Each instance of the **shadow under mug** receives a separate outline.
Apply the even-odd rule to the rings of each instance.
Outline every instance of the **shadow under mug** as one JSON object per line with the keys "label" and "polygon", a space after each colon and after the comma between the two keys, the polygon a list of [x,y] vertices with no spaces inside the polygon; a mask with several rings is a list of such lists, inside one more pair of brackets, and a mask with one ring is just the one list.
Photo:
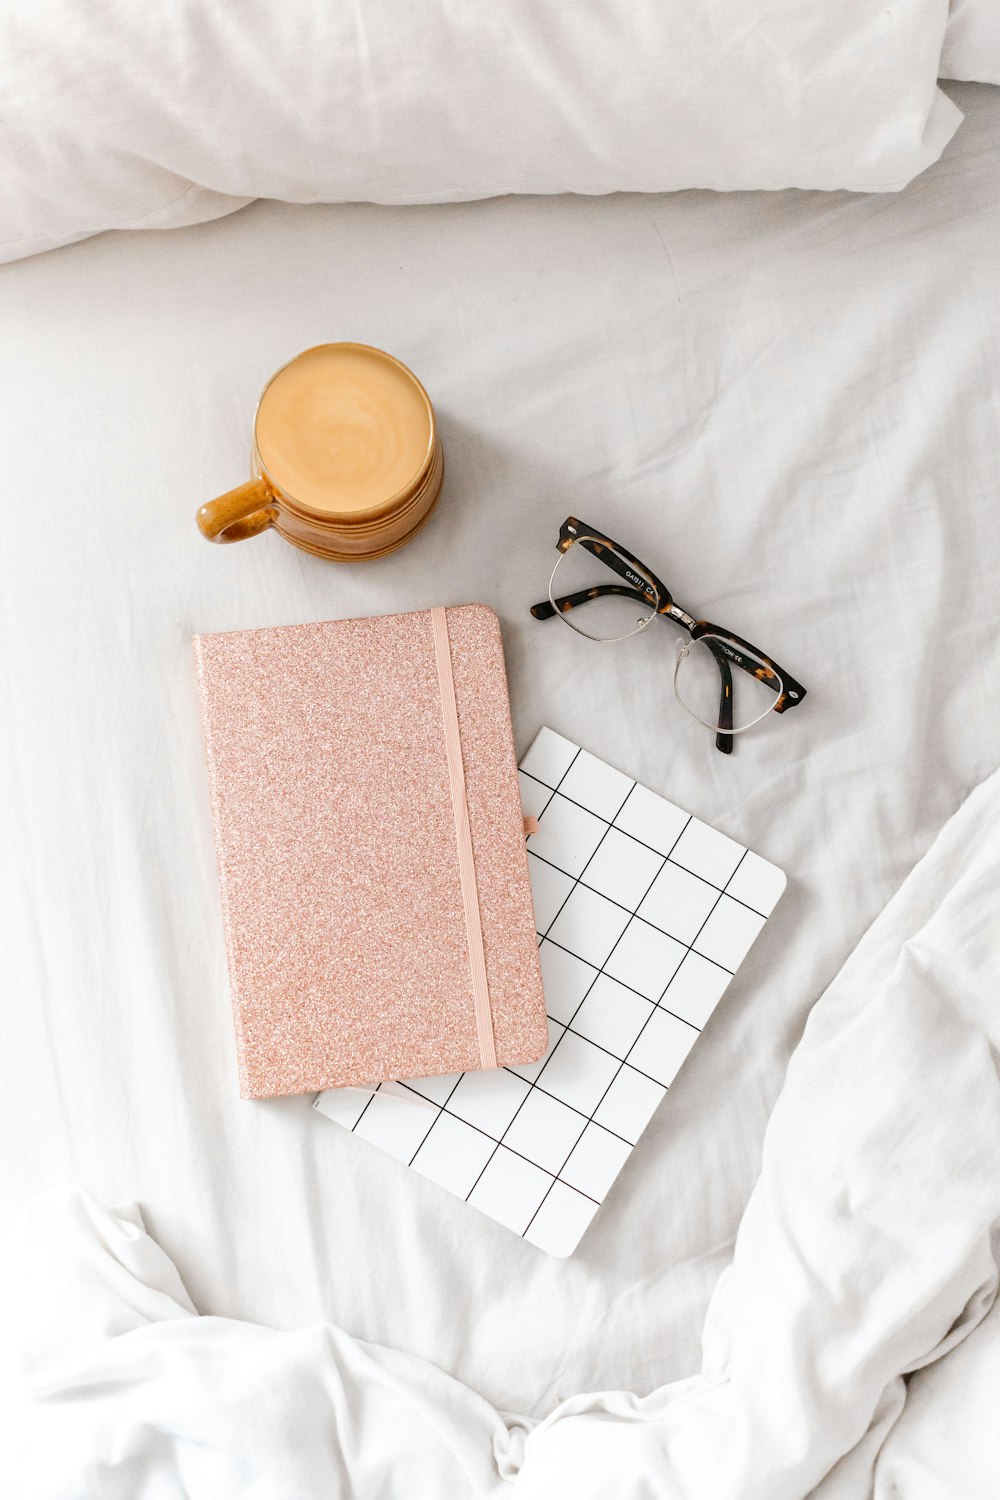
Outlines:
{"label": "shadow under mug", "polygon": [[317,345],[292,359],[271,377],[260,397],[255,416],[250,481],[200,507],[196,522],[205,538],[222,544],[248,539],[272,527],[294,545],[319,556],[344,562],[380,557],[404,545],[428,520],[442,487],[444,463],[433,407],[422,385],[407,367],[386,352],[356,342]]}

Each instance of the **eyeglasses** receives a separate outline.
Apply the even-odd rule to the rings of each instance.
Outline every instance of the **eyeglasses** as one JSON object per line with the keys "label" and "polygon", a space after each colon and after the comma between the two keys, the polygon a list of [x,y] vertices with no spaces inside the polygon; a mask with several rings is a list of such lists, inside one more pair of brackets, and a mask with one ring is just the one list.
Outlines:
{"label": "eyeglasses", "polygon": [[[645,629],[657,615],[669,619],[686,630],[691,638],[678,646],[674,672],[674,689],[678,702],[688,715],[715,733],[717,750],[731,754],[734,735],[745,732],[771,712],[782,713],[800,704],[807,690],[773,660],[743,638],[706,621],[697,621],[675,603],[662,581],[623,546],[571,516],[562,525],[557,546],[560,554],[549,579],[548,600],[531,606],[531,614],[539,620],[557,616],[579,634],[598,642],[620,641]],[[591,556],[598,559],[626,582],[586,585],[587,574],[592,575]],[[586,622],[571,617],[571,612],[587,604]],[[732,666],[742,669],[734,683]]]}

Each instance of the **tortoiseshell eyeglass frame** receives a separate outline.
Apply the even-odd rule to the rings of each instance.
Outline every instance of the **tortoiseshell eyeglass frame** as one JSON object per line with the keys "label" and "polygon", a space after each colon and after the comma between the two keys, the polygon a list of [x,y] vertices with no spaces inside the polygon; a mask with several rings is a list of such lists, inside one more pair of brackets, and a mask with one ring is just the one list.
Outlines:
{"label": "tortoiseshell eyeglass frame", "polygon": [[[538,620],[551,618],[558,612],[564,614],[597,598],[615,595],[631,598],[653,607],[654,613],[673,621],[697,640],[707,637],[720,638],[706,643],[715,657],[720,670],[720,706],[716,748],[723,753],[732,753],[734,736],[731,662],[779,694],[772,711],[780,714],[802,703],[807,690],[765,653],[745,639],[708,621],[695,619],[675,603],[669,590],[649,567],[619,543],[571,515],[561,526],[557,548],[562,554],[577,543],[626,580],[625,584],[608,583],[533,605],[530,612]],[[637,572],[633,573],[626,563],[631,563]],[[743,652],[752,653],[752,661]]]}

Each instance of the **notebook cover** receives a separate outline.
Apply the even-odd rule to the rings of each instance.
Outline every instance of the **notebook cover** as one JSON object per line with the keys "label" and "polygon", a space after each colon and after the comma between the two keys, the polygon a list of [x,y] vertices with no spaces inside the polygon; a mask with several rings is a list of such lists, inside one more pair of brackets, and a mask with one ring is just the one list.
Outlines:
{"label": "notebook cover", "polygon": [[[198,636],[195,640],[242,1096],[261,1097],[481,1067],[467,933],[431,611]],[[520,1064],[539,1058],[548,1042],[499,621],[491,609],[474,603],[445,611],[497,1065]]]}
{"label": "notebook cover", "polygon": [[315,1102],[320,1112],[552,1255],[569,1256],[592,1220],[785,888],[785,875],[774,865],[547,728],[540,731],[521,762],[522,802],[540,826],[527,843],[550,1031],[550,1045],[543,1062],[486,1072],[384,1083],[376,1090],[330,1089]]}

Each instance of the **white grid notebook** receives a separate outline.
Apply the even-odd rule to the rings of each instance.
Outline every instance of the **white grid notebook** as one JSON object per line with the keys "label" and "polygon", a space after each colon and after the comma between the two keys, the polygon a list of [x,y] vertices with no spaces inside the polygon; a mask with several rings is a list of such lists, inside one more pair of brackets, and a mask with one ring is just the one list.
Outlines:
{"label": "white grid notebook", "polygon": [[784,889],[785,877],[776,867],[545,727],[520,762],[523,811],[538,818],[539,828],[527,843],[550,1033],[550,1048],[541,1062],[528,1066],[380,1084],[377,1089],[329,1089],[316,1099],[316,1108],[354,1134],[389,1153],[550,1254],[571,1255]]}

